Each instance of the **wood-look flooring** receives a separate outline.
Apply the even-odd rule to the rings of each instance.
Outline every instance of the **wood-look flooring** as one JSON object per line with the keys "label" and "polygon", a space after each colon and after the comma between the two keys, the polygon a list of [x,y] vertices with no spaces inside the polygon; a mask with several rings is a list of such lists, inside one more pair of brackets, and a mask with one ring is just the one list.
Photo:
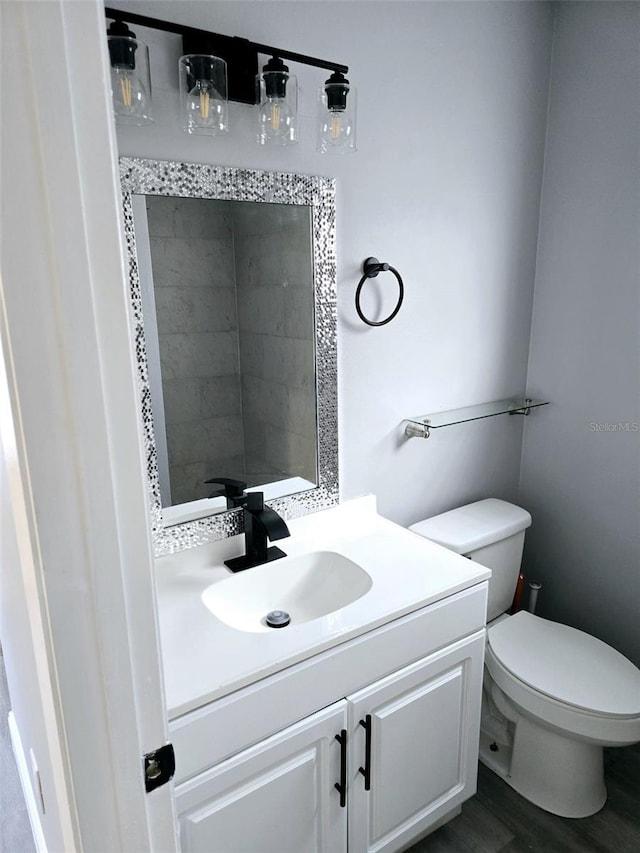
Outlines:
{"label": "wood-look flooring", "polygon": [[605,775],[608,793],[608,799],[603,809],[595,815],[581,819],[565,819],[547,813],[522,798],[501,779],[483,765],[479,765],[478,794],[463,805],[463,813],[412,847],[407,853],[533,853],[640,853],[640,744],[630,747],[605,750]]}
{"label": "wood-look flooring", "polygon": [[[640,744],[633,747],[605,750],[605,761],[608,802],[598,814],[581,820],[569,820],[550,815],[527,802],[498,777],[483,766],[479,766],[478,794],[464,804],[462,814],[412,847],[408,853],[533,853],[640,853]],[[0,650],[0,852],[5,853],[36,853],[11,747],[7,723],[9,704],[2,656]],[[111,851],[111,853],[137,853],[137,851]]]}
{"label": "wood-look flooring", "polygon": [[8,725],[8,715],[10,708],[3,657],[0,648],[0,853],[35,853],[35,846],[12,748]]}

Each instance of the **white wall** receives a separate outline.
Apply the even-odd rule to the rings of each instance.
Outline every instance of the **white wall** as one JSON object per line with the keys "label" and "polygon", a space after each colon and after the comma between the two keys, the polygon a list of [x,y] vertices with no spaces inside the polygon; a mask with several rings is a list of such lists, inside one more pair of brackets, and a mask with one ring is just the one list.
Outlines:
{"label": "white wall", "polygon": [[[119,129],[120,154],[328,175],[337,177],[341,497],[376,492],[382,514],[404,524],[486,494],[516,499],[520,463],[522,419],[504,418],[452,428],[427,440],[404,440],[401,420],[412,415],[490,401],[524,391],[526,375],[554,8],[545,3],[263,2],[112,3],[116,6],[349,64],[351,82],[359,88],[359,152],[340,159],[315,153],[315,97],[327,73],[299,65],[292,67],[300,81],[301,143],[293,149],[273,150],[255,145],[251,108],[232,103],[230,115],[238,131],[223,140],[186,136],[177,122],[176,68],[182,45],[179,38],[138,27],[132,29],[150,45],[156,123],[152,127]],[[407,296],[401,312],[389,326],[371,330],[356,316],[353,301],[363,259],[372,254],[397,266],[404,278]],[[394,280],[381,276],[378,284],[394,299]]]}
{"label": "white wall", "polygon": [[640,98],[640,7],[634,3],[568,3],[559,5],[555,40],[529,372],[529,389],[553,400],[553,405],[526,422],[520,499],[535,517],[526,542],[525,569],[545,584],[538,600],[541,614],[577,626],[609,642],[640,664],[640,634],[637,629],[640,606],[640,432],[620,430],[618,424],[640,425],[639,367],[640,173],[638,169]]}

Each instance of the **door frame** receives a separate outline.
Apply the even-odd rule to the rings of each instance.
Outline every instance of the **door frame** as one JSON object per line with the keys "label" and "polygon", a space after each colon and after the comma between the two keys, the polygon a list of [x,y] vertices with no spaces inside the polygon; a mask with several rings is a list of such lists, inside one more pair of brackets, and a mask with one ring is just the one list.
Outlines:
{"label": "door frame", "polygon": [[33,626],[31,647],[51,689],[48,737],[63,766],[58,769],[69,785],[57,791],[76,817],[75,846],[77,850],[178,850],[172,784],[145,794],[141,756],[165,744],[168,737],[159,648],[148,505],[127,290],[128,285],[121,225],[116,139],[112,116],[104,10],[99,0],[51,0],[45,3],[14,0],[2,4],[2,340],[15,451],[11,470],[24,495],[24,526],[18,533],[29,559],[19,565]]}

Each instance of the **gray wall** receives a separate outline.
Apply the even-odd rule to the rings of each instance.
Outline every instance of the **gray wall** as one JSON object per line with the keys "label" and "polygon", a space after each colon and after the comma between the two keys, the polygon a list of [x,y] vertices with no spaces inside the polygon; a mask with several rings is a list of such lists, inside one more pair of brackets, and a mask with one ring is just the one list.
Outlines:
{"label": "gray wall", "polygon": [[[359,88],[359,151],[343,159],[315,153],[316,91],[326,77],[321,70],[295,65],[300,85],[300,144],[277,150],[256,145],[253,110],[231,103],[232,134],[222,139],[187,136],[179,128],[176,74],[181,39],[139,27],[134,29],[150,46],[156,121],[152,127],[118,129],[121,154],[333,176],[337,179],[337,220],[341,495],[343,500],[369,491],[377,494],[381,512],[403,525],[469,500],[492,495],[514,500],[517,496],[521,451],[522,419],[504,418],[451,428],[427,440],[403,440],[402,420],[412,415],[500,399],[525,389],[554,9],[545,3],[272,2],[146,3],[127,0],[126,8],[349,64],[351,82]],[[354,293],[363,259],[372,254],[395,265],[405,278],[406,298],[402,311],[388,327],[365,328],[354,310]],[[371,291],[386,311],[395,292],[390,278],[382,275]]]}
{"label": "gray wall", "polygon": [[535,519],[526,541],[525,568],[545,584],[539,600],[541,614],[577,626],[609,642],[640,664],[640,437],[640,331],[639,327],[640,221],[639,119],[640,115],[640,8],[636,3],[568,3],[558,6],[529,371],[529,390],[551,398],[553,405],[526,421],[520,498]]}

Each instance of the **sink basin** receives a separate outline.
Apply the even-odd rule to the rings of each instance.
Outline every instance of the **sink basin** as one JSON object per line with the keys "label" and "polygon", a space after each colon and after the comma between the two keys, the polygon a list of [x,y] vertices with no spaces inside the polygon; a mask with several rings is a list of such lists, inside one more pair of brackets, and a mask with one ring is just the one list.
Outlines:
{"label": "sink basin", "polygon": [[235,629],[251,632],[264,632],[277,630],[267,625],[266,616],[273,611],[284,611],[290,615],[290,626],[298,625],[327,615],[343,608],[363,596],[372,586],[371,576],[359,566],[339,553],[321,551],[294,557],[283,558],[245,571],[211,585],[202,594],[202,601],[215,617]]}

